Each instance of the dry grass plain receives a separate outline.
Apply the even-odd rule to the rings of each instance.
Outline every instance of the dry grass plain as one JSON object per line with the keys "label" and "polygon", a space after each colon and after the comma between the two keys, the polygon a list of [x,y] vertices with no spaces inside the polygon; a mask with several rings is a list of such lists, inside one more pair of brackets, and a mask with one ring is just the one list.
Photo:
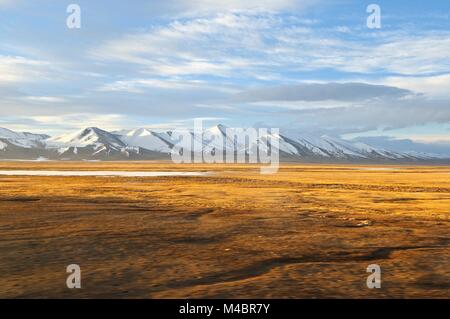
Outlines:
{"label": "dry grass plain", "polygon": [[[48,177],[0,176],[0,297],[7,298],[259,298],[398,298],[450,298],[450,252],[449,248],[450,212],[450,167],[372,167],[349,165],[283,165],[277,175],[260,175],[258,167],[246,165],[177,165],[166,163],[69,163],[47,162],[39,163],[1,162],[0,170],[20,170],[27,169],[60,170],[206,171],[214,173],[204,177]],[[80,264],[82,272],[82,289],[69,290],[66,286],[66,265]],[[382,271],[382,289],[368,289],[366,285],[368,264],[380,264]]]}

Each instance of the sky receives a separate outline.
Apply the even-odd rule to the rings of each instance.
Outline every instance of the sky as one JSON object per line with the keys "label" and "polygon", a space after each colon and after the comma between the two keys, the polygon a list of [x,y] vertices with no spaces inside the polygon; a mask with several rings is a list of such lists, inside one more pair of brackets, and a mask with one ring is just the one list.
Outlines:
{"label": "sky", "polygon": [[[0,127],[56,135],[90,126],[97,126],[107,130],[143,127],[162,129],[190,126],[194,118],[202,118],[206,125],[223,124],[234,127],[262,127],[277,128],[292,134],[323,134],[365,141],[381,146],[413,143],[427,150],[450,151],[450,2],[437,0],[422,1],[290,0],[189,0],[142,1],[86,0],[0,0]],[[69,4],[78,4],[81,10],[81,28],[71,28],[67,26]],[[367,6],[375,3],[381,10],[381,28],[369,28]]]}

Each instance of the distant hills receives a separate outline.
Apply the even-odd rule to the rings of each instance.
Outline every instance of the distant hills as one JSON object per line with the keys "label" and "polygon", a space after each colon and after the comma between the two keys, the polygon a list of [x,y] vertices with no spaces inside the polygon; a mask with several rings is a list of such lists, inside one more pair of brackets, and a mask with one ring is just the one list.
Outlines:
{"label": "distant hills", "polygon": [[[0,127],[0,159],[17,160],[112,160],[170,160],[170,153],[173,146],[177,142],[172,136],[172,131],[158,131],[145,128],[109,132],[96,127],[90,127],[69,134],[53,137],[43,134],[35,134],[24,132],[16,132]],[[277,140],[281,161],[298,162],[321,162],[338,163],[342,162],[371,163],[413,163],[428,162],[449,164],[450,159],[442,156],[417,152],[403,152],[378,148],[359,142],[353,142],[334,137],[324,136],[288,136],[268,133],[270,136],[261,137],[257,142],[259,146],[264,145],[266,138],[270,141]],[[213,152],[218,152],[245,148],[247,152],[248,145],[237,144],[233,137],[243,133],[233,129],[229,129],[221,124],[204,130],[204,140],[197,141],[203,144],[203,148]],[[251,144],[250,149],[256,146]],[[233,136],[228,136],[231,131]],[[216,142],[224,140],[224,143]]]}

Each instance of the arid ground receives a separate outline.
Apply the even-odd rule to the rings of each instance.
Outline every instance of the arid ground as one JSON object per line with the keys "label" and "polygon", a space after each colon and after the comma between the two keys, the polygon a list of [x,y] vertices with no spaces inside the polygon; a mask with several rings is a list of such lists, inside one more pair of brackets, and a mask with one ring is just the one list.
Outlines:
{"label": "arid ground", "polygon": [[[238,165],[181,165],[148,163],[2,162],[0,170],[68,170],[199,171],[212,172],[206,177],[53,177],[0,176],[0,297],[7,298],[273,298],[383,298],[388,297],[411,298],[450,298],[450,167],[440,167],[329,165],[283,165],[277,175],[260,175],[258,166]],[[67,289],[66,284],[68,264],[79,264],[82,272],[82,289]],[[380,289],[367,289],[367,267],[370,263],[381,266],[382,285]]]}

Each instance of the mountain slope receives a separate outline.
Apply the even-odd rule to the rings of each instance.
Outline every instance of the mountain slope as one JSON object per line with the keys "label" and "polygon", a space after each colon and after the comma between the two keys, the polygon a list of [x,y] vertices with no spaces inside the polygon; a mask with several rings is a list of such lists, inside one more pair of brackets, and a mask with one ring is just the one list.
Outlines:
{"label": "mountain slope", "polygon": [[48,135],[40,134],[34,134],[26,132],[15,132],[11,130],[3,128],[0,128],[0,141],[2,141],[3,147],[0,148],[6,148],[10,144],[20,147],[26,148],[30,148],[43,147],[45,138],[46,139],[50,137]]}
{"label": "mountain slope", "polygon": [[116,135],[121,141],[127,145],[136,147],[140,147],[147,150],[156,152],[167,153],[167,154],[171,152],[172,143],[169,135],[166,136],[167,133],[162,133],[154,132],[148,129],[142,128],[129,131],[123,131],[119,133],[116,133]]}
{"label": "mountain slope", "polygon": [[90,127],[73,133],[60,136],[53,138],[46,139],[46,148],[50,150],[56,150],[59,156],[67,159],[88,158],[127,158],[131,157],[131,154],[139,154],[140,148],[130,147],[125,143],[119,139],[116,135],[95,127]]}

